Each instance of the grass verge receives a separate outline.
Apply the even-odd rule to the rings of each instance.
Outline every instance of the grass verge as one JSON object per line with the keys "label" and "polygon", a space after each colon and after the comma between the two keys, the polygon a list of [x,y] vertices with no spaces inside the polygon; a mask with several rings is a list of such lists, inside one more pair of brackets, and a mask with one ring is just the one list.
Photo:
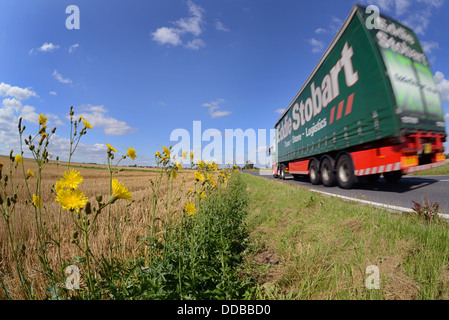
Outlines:
{"label": "grass verge", "polygon": [[[445,221],[428,222],[416,215],[393,213],[369,206],[355,204],[319,195],[293,185],[269,180],[243,173],[241,179],[246,183],[249,196],[249,214],[246,221],[251,240],[251,247],[248,253],[247,266],[265,289],[260,295],[262,299],[449,299],[449,238],[448,225]],[[380,290],[367,290],[366,281],[370,275],[366,273],[368,266],[378,266],[380,278]]]}
{"label": "grass verge", "polygon": [[414,176],[423,176],[442,175],[449,175],[449,163],[447,163],[447,164],[440,167],[434,168],[427,170],[410,173],[407,175]]}
{"label": "grass verge", "polygon": [[246,247],[247,235],[243,221],[247,213],[247,194],[238,174],[234,174],[228,187],[205,199],[195,215],[188,217],[172,228],[168,229],[160,239],[144,239],[151,248],[152,252],[160,252],[149,261],[144,257],[123,263],[118,260],[111,263],[105,260],[103,264],[102,276],[103,282],[98,284],[101,289],[101,296],[105,298],[123,300],[131,299],[172,300],[218,300],[251,299],[257,287],[254,283],[254,279],[243,271],[240,266],[243,260],[242,253]]}

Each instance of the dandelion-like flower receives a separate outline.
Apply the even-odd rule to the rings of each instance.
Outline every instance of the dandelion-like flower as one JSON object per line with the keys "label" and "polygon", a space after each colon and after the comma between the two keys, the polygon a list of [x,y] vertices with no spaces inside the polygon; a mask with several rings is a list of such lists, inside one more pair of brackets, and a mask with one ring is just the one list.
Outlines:
{"label": "dandelion-like flower", "polygon": [[199,181],[203,181],[204,179],[204,175],[201,173],[197,171],[195,173],[195,178]]}
{"label": "dandelion-like flower", "polygon": [[17,154],[14,159],[15,159],[15,160],[18,164],[22,164],[23,160],[23,159],[21,155],[22,154]]}
{"label": "dandelion-like flower", "polygon": [[180,162],[178,161],[177,160],[176,167],[180,170],[182,170],[182,166]]}
{"label": "dandelion-like flower", "polygon": [[42,206],[42,202],[38,195],[33,194],[33,203],[36,208],[41,208]]}
{"label": "dandelion-like flower", "polygon": [[157,151],[155,154],[156,157],[160,157],[161,155],[160,151]]}
{"label": "dandelion-like flower", "polygon": [[67,210],[80,212],[78,211],[85,206],[88,201],[87,197],[82,193],[80,189],[75,190],[67,189],[62,188],[57,191],[57,196],[55,200],[60,203],[62,209]]}
{"label": "dandelion-like flower", "polygon": [[27,175],[29,178],[33,178],[34,177],[34,173],[29,169],[27,171]]}
{"label": "dandelion-like flower", "polygon": [[55,191],[57,192],[63,189],[64,189],[65,185],[65,183],[63,179],[61,179],[57,181],[55,185]]}
{"label": "dandelion-like flower", "polygon": [[114,194],[116,198],[121,199],[128,200],[132,201],[132,196],[128,189],[128,188],[125,187],[123,183],[120,183],[116,178],[112,179],[112,184],[113,194]]}
{"label": "dandelion-like flower", "polygon": [[182,157],[183,159],[187,159],[187,151],[182,151]]}
{"label": "dandelion-like flower", "polygon": [[169,158],[171,153],[171,150],[168,148],[164,146],[163,147],[163,151],[166,157]]}
{"label": "dandelion-like flower", "polygon": [[190,154],[190,158],[192,161],[194,157],[194,153],[192,151]]}
{"label": "dandelion-like flower", "polygon": [[107,142],[106,145],[108,147],[108,151],[111,150],[109,151],[117,152],[117,149],[116,149],[109,144]]}
{"label": "dandelion-like flower", "polygon": [[83,123],[86,128],[89,129],[93,129],[92,125],[88,122],[86,121],[88,120],[83,119]]}
{"label": "dandelion-like flower", "polygon": [[195,207],[194,204],[193,204],[189,202],[185,206],[185,210],[188,214],[192,216],[193,215],[196,213]]}
{"label": "dandelion-like flower", "polygon": [[62,179],[62,185],[65,187],[72,189],[77,189],[79,185],[84,181],[83,177],[81,177],[80,172],[75,171],[77,170],[71,169],[73,170],[67,171],[65,172]]}
{"label": "dandelion-like flower", "polygon": [[47,122],[48,118],[42,114],[40,114],[39,117],[39,121],[40,125],[45,126]]}
{"label": "dandelion-like flower", "polygon": [[127,156],[131,158],[133,160],[135,160],[137,156],[136,157],[136,153],[135,149],[134,149],[131,147],[130,146],[127,150]]}
{"label": "dandelion-like flower", "polygon": [[203,199],[207,196],[206,195],[204,191],[200,193],[199,194],[201,199]]}

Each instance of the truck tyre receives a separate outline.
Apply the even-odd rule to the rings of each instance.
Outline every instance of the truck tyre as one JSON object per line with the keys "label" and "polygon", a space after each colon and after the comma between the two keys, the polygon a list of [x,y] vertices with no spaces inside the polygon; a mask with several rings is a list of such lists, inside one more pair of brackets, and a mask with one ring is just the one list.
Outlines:
{"label": "truck tyre", "polygon": [[281,165],[280,170],[280,178],[281,180],[285,180],[285,168],[287,168],[283,165]]}
{"label": "truck tyre", "polygon": [[331,187],[335,185],[336,180],[336,176],[334,170],[334,164],[332,160],[330,158],[326,157],[327,158],[324,158],[321,164],[321,178],[323,185],[327,187]]}
{"label": "truck tyre", "polygon": [[402,176],[402,172],[400,171],[395,171],[391,172],[387,172],[383,174],[386,181],[391,184],[397,183],[401,178]]}
{"label": "truck tyre", "polygon": [[319,170],[319,162],[317,161],[318,160],[314,158],[310,161],[309,168],[309,176],[310,180],[313,185],[317,185],[321,183],[321,178]]}
{"label": "truck tyre", "polygon": [[340,156],[337,162],[336,173],[337,179],[339,186],[343,189],[351,189],[354,185],[356,183],[357,179],[354,172],[354,167],[351,156],[347,154],[342,154],[344,155]]}

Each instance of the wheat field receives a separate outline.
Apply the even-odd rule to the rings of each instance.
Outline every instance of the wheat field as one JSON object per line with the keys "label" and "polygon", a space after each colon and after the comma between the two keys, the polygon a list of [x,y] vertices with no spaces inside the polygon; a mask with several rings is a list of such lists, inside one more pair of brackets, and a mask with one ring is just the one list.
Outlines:
{"label": "wheat field", "polygon": [[[155,169],[140,169],[138,170],[127,169],[113,175],[130,190],[134,201],[118,201],[111,207],[110,220],[108,224],[108,211],[101,212],[89,240],[89,248],[96,259],[103,257],[110,258],[109,233],[108,226],[113,226],[113,241],[120,244],[115,253],[125,260],[145,253],[140,239],[145,236],[152,221],[158,221],[152,234],[164,233],[163,223],[179,218],[187,201],[187,190],[195,184],[194,171],[186,169],[179,171],[176,179],[171,179],[173,184],[169,193],[167,179],[162,174],[158,200],[158,209],[155,213],[151,208],[153,193],[150,182],[157,180],[158,174]],[[13,234],[13,241],[17,244],[22,266],[33,285],[33,291],[38,298],[45,298],[46,279],[40,272],[40,264],[36,253],[38,245],[34,207],[25,187],[19,190],[14,215],[10,218]],[[67,169],[67,163],[51,161],[44,168],[41,177],[41,199],[43,204],[42,217],[49,233],[60,241],[60,256],[70,259],[82,255],[79,248],[70,241],[75,230],[73,221],[68,211],[61,210],[59,205],[55,200],[56,195],[51,189]],[[13,299],[25,299],[14,263],[5,222],[1,218],[0,223],[0,271],[3,275],[3,281]],[[100,194],[107,200],[109,193],[109,173],[105,166],[98,165],[85,168],[83,164],[72,163],[70,167],[78,171],[84,179],[80,187],[93,205],[97,203],[96,196]],[[58,246],[51,244],[47,247],[49,261],[53,268],[59,269]],[[24,159],[24,167],[36,173],[38,169],[34,159]],[[3,176],[9,175],[9,157],[0,156],[0,160],[4,165],[2,169]],[[23,172],[19,166],[13,177],[17,180],[23,181]],[[27,179],[32,194],[36,187],[36,178]],[[0,299],[5,299],[4,293],[0,289]],[[120,241],[115,237],[119,231]]]}

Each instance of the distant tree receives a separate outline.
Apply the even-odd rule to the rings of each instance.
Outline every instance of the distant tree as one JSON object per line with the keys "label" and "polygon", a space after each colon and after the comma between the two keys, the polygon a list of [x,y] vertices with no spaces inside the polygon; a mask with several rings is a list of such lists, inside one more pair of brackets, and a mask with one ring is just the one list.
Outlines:
{"label": "distant tree", "polygon": [[250,170],[254,169],[254,165],[251,161],[247,160],[249,161],[246,161],[245,166],[244,165],[243,170]]}

